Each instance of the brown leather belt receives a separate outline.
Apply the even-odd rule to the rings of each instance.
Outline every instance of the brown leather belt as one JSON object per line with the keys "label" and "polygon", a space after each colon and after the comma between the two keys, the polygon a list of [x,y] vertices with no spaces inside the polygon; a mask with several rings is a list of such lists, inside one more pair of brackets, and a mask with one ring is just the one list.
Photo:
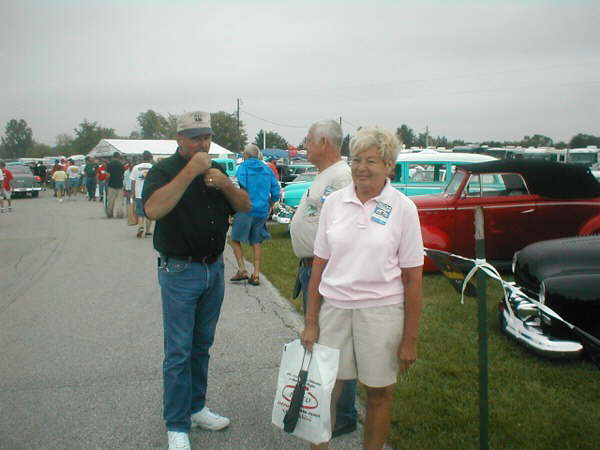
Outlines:
{"label": "brown leather belt", "polygon": [[314,258],[312,257],[308,258],[301,258],[301,262],[302,266],[309,267],[311,267],[313,263]]}

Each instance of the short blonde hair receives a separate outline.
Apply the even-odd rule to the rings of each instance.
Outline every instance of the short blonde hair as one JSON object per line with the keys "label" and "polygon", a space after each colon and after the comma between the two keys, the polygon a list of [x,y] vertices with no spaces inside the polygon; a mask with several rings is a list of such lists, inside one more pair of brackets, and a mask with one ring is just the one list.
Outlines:
{"label": "short blonde hair", "polygon": [[350,156],[353,157],[366,150],[373,148],[377,149],[384,163],[390,162],[394,164],[397,158],[398,153],[400,149],[400,143],[395,133],[385,129],[376,127],[360,129],[350,141]]}

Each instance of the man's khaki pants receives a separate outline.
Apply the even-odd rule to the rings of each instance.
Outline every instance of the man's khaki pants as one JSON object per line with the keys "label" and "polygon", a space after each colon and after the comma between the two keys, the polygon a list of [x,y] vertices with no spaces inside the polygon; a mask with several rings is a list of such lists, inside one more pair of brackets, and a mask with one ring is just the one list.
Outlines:
{"label": "man's khaki pants", "polygon": [[124,217],[123,198],[123,192],[122,188],[116,188],[108,187],[107,199],[106,210],[106,214],[109,218],[113,217],[122,218]]}

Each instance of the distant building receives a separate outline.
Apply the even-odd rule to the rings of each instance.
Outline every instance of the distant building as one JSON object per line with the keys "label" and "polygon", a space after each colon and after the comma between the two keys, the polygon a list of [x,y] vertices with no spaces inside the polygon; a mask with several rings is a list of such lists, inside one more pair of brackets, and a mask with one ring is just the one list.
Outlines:
{"label": "distant building", "polygon": [[[134,159],[141,159],[142,153],[146,150],[151,152],[155,160],[159,160],[172,155],[177,149],[177,140],[144,140],[122,139],[102,139],[88,154],[88,156],[99,158],[110,158],[116,150],[123,156]],[[235,154],[212,141],[210,148],[209,155],[213,158],[234,158]]]}

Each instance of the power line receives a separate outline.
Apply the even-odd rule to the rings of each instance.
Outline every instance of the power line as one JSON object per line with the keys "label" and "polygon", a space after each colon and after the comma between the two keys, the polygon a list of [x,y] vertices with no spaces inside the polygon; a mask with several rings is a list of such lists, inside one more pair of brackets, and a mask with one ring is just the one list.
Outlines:
{"label": "power line", "polygon": [[266,119],[263,118],[249,112],[242,109],[240,109],[240,111],[262,121],[275,125],[283,127],[292,128],[302,129],[306,129],[309,127],[305,125],[301,126],[295,125],[283,124]]}

